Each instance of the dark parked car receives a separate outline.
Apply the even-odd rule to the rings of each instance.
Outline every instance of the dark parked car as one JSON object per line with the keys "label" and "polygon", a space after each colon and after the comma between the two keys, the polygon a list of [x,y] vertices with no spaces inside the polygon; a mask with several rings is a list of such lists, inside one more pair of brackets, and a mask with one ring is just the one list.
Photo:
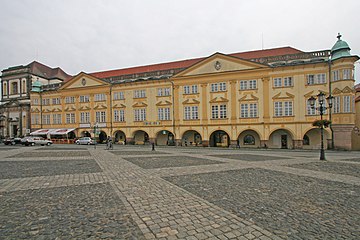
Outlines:
{"label": "dark parked car", "polygon": [[21,144],[21,138],[8,138],[4,140],[4,144],[6,145],[10,145]]}

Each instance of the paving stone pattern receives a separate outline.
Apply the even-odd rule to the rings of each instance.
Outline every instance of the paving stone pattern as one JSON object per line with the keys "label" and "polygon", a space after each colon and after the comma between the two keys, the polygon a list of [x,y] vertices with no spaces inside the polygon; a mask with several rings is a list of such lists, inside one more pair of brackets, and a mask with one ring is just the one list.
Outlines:
{"label": "paving stone pattern", "polygon": [[242,170],[172,177],[166,179],[211,202],[246,219],[250,219],[264,228],[273,232],[281,237],[291,239],[324,239],[328,238],[339,239],[343,237],[351,240],[360,235],[360,231],[357,225],[360,221],[360,187],[340,183],[336,183],[314,178],[307,178],[284,173],[260,169],[246,169]]}
{"label": "paving stone pattern", "polygon": [[90,156],[90,153],[87,151],[55,151],[40,151],[36,150],[36,151],[24,153],[21,153],[11,156],[11,158],[30,158],[43,157],[41,158],[48,157],[79,157]]}
{"label": "paving stone pattern", "polygon": [[66,174],[87,173],[102,172],[97,163],[92,159],[87,159],[85,160],[62,160],[40,161],[0,161],[0,179],[23,178],[27,177],[46,176],[59,175]]}
{"label": "paving stone pattern", "polygon": [[171,156],[173,157],[165,156],[149,156],[147,157],[124,157],[124,159],[145,169],[162,168],[176,167],[195,166],[200,165],[219,164],[223,162],[193,157],[187,156]]}
{"label": "paving stone pattern", "polygon": [[0,239],[110,239],[144,239],[143,234],[127,212],[124,205],[115,193],[111,190],[111,186],[108,184],[96,184],[67,187],[59,187],[47,189],[19,191],[1,194],[0,211]]}
{"label": "paving stone pattern", "polygon": [[315,162],[311,163],[299,164],[290,165],[288,166],[295,168],[308,169],[323,172],[335,173],[339,174],[355,176],[356,177],[360,177],[360,165],[358,164],[349,164],[334,162]]}
{"label": "paving stone pattern", "polygon": [[216,155],[208,155],[211,156],[217,157],[221,158],[238,160],[247,161],[263,161],[274,160],[285,159],[289,159],[285,157],[260,155],[248,154],[218,154]]}
{"label": "paving stone pattern", "polygon": [[238,239],[245,240],[256,239],[267,240],[290,239],[360,239],[359,229],[360,179],[357,175],[358,162],[345,161],[358,158],[358,152],[326,152],[328,161],[319,161],[319,151],[300,151],[264,149],[229,149],[185,147],[156,147],[156,151],[151,151],[151,146],[132,146],[114,145],[114,150],[106,151],[104,145],[92,146],[62,145],[55,144],[51,146],[16,147],[0,146],[0,239],[184,239]]}

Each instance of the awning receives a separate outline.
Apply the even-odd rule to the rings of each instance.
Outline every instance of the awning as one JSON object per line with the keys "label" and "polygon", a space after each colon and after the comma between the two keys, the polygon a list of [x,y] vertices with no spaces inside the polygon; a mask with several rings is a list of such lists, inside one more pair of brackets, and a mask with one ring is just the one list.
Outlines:
{"label": "awning", "polygon": [[52,130],[54,129],[39,129],[35,131],[30,133],[30,135],[46,135]]}
{"label": "awning", "polygon": [[40,129],[35,131],[29,134],[32,135],[64,135],[76,129],[74,128],[69,129],[67,128],[63,128],[59,129]]}
{"label": "awning", "polygon": [[67,134],[72,131],[76,129],[75,128],[67,129],[68,128],[65,128],[61,129],[55,129],[51,131],[50,130],[50,135],[63,135]]}

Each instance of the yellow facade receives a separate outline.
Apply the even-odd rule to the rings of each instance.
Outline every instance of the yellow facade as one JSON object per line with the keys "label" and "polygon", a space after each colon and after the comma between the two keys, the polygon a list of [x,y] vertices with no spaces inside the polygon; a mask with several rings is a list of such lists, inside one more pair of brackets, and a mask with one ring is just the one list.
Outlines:
{"label": "yellow facade", "polygon": [[[293,148],[316,149],[320,147],[320,130],[312,125],[314,121],[320,119],[319,112],[308,108],[308,99],[321,91],[336,98],[336,102],[331,110],[332,129],[325,129],[325,147],[330,146],[334,135],[334,148],[351,149],[356,145],[353,141],[352,132],[355,123],[354,88],[354,62],[358,60],[356,56],[337,59],[329,64],[325,53],[318,57],[297,59],[281,64],[264,64],[217,53],[166,79],[114,82],[105,81],[88,74],[81,73],[71,79],[56,90],[31,94],[32,129],[47,128],[74,128],[75,136],[94,135],[94,128],[96,124],[101,132],[94,137],[104,140],[107,136],[112,136],[118,143],[135,144],[144,144],[154,142],[159,145],[213,146],[224,147],[233,146],[246,147]],[[323,118],[330,119],[329,108]],[[48,103],[43,99],[49,99]]]}

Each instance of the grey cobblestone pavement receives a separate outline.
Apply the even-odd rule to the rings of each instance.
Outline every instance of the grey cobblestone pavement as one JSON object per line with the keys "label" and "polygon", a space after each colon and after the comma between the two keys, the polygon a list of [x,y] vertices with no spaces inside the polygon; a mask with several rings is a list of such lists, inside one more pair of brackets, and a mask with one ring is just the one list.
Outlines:
{"label": "grey cobblestone pavement", "polygon": [[359,225],[360,187],[358,152],[327,152],[328,161],[318,161],[318,151],[304,151],[232,149],[177,147],[157,147],[156,151],[151,151],[151,146],[125,146],[115,145],[113,151],[106,151],[103,145],[94,146],[54,145],[49,147],[15,147],[0,146],[0,239],[187,239],[263,239],[360,239]]}

